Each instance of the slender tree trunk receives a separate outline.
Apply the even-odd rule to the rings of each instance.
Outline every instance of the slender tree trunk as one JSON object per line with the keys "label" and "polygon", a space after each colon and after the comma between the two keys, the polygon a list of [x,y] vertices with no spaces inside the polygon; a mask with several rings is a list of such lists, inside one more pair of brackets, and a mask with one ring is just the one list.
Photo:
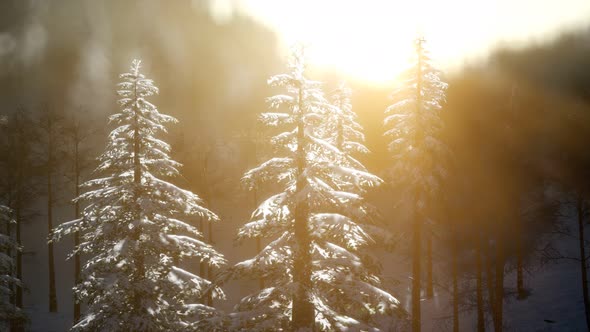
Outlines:
{"label": "slender tree trunk", "polygon": [[[206,278],[207,272],[207,267],[205,262],[200,260],[199,265],[199,276],[203,278]],[[204,238],[206,233],[205,232],[205,227],[202,217],[199,221],[199,223],[198,228]],[[203,294],[199,302],[203,304],[207,304],[207,297]]]}
{"label": "slender tree trunk", "polygon": [[[75,128],[74,147],[74,167],[75,189],[75,197],[78,197],[80,195],[79,184],[80,179],[79,150],[79,143],[78,128]],[[76,286],[81,282],[81,263],[80,256],[77,252],[74,256],[74,280]],[[81,307],[76,295],[74,295],[74,325],[80,320],[81,314]],[[74,218],[76,219],[80,218],[80,205],[77,199],[74,205]],[[76,248],[80,245],[80,239],[79,232],[76,231],[74,234],[74,244]]]}
{"label": "slender tree trunk", "polygon": [[[48,111],[48,121],[47,126],[48,142],[47,151],[48,155],[47,168],[47,216],[48,234],[51,234],[53,227],[53,173],[53,121],[51,118],[52,115]],[[56,290],[55,269],[54,254],[53,243],[51,240],[48,244],[48,258],[49,280],[49,312],[57,312],[58,310]]]}
{"label": "slender tree trunk", "polygon": [[[262,250],[262,246],[260,243],[260,239],[258,236],[256,239],[256,252],[260,252]],[[261,276],[259,280],[258,278],[258,288],[263,289],[264,289],[264,277]]]}
{"label": "slender tree trunk", "polygon": [[523,242],[524,238],[523,233],[523,220],[518,216],[516,228],[517,238],[516,248],[517,264],[516,268],[517,276],[516,280],[517,296],[518,299],[523,299],[527,296],[524,287],[524,263]]}
{"label": "slender tree trunk", "polygon": [[526,297],[526,293],[524,287],[523,264],[523,260],[522,245],[519,240],[519,242],[517,245],[517,251],[518,249],[517,256],[517,289],[518,299],[523,299]]}
{"label": "slender tree trunk", "polygon": [[[412,261],[413,259],[412,276],[412,332],[421,332],[421,305],[420,301],[421,289],[421,247],[422,217],[418,210],[418,202],[420,198],[421,189],[415,187],[414,208],[413,246]],[[422,100],[421,96],[422,88],[422,41],[420,40],[417,46],[418,59],[416,93],[416,124],[420,123],[418,118],[421,112],[421,104]],[[415,135],[417,142],[419,136],[422,134],[417,126]]]}
{"label": "slender tree trunk", "polygon": [[[9,293],[9,303],[15,306],[15,287],[19,287],[11,284],[9,286],[10,295]],[[8,198],[8,207],[13,208],[13,190],[10,181],[8,190],[7,188]],[[12,239],[12,232],[11,223],[7,220],[5,230],[6,236]],[[7,326],[11,327],[10,331],[16,331],[15,327],[17,323],[14,319],[10,319]],[[5,250],[6,255],[12,258],[13,256],[12,248],[8,247]],[[14,266],[11,266],[9,275],[12,277],[15,275]]]}
{"label": "slender tree trunk", "polygon": [[578,195],[577,204],[578,226],[579,233],[578,235],[579,241],[580,261],[580,265],[582,281],[582,291],[585,313],[587,328],[590,332],[590,300],[588,288],[588,282],[587,269],[585,249],[584,228],[584,203],[582,195]]}
{"label": "slender tree trunk", "polygon": [[[208,241],[210,245],[213,245],[213,226],[211,222],[209,222],[208,225]],[[213,270],[212,266],[208,266],[207,271],[207,279],[211,281],[213,278]],[[207,305],[211,307],[213,306],[213,301],[212,292],[208,292],[207,297]]]}
{"label": "slender tree trunk", "polygon": [[[16,206],[15,210],[16,228],[16,244],[20,247],[22,247],[21,233],[20,231],[22,223],[22,211],[23,179],[22,167],[24,166],[21,161],[17,175],[16,184]],[[16,250],[16,278],[22,281],[23,275],[23,254],[21,250]],[[23,305],[23,292],[22,287],[16,285],[16,306],[22,309]],[[22,155],[20,160],[22,161]]]}
{"label": "slender tree trunk", "polygon": [[[140,190],[142,174],[141,162],[140,159],[141,143],[139,135],[139,110],[137,109],[136,102],[133,103],[134,113],[134,135],[133,140],[134,148],[133,161],[134,165],[135,203],[135,221],[137,224],[133,235],[136,242],[139,242],[141,235],[141,209],[139,205]],[[144,258],[142,252],[135,252],[135,263],[136,281],[141,282],[145,277],[145,273]],[[143,295],[136,290],[134,296],[135,309],[142,311],[143,309],[141,304]],[[137,100],[137,82],[135,82],[133,94],[134,100]]]}
{"label": "slender tree trunk", "polygon": [[432,299],[434,295],[433,286],[433,268],[432,245],[432,234],[428,233],[426,236],[426,275],[427,279],[426,292],[426,296],[428,299]]}
{"label": "slender tree trunk", "polygon": [[[208,162],[209,158],[207,157],[204,167],[205,173],[204,171],[204,176],[205,182],[204,180],[205,187],[203,192],[204,196],[205,202],[210,205],[211,203],[211,197],[209,189],[209,184],[206,179],[208,167]],[[213,224],[210,222],[208,222],[208,243],[213,246]],[[209,265],[207,267],[207,279],[212,281],[213,275],[213,267]],[[207,305],[213,307],[213,302],[212,294],[210,291],[207,295]]]}
{"label": "slender tree trunk", "polygon": [[[201,171],[201,180],[203,188],[202,193],[202,199],[206,204],[210,204],[209,185],[207,181],[208,167],[209,155],[210,151],[206,149],[204,156],[202,160]],[[200,276],[207,279],[207,280],[211,280],[212,276],[212,267],[207,265],[207,263],[202,261],[199,266]],[[213,304],[212,294],[209,292],[202,298],[201,302],[211,307]],[[207,225],[207,239],[210,244],[212,244],[213,238],[213,233],[212,224],[209,222]],[[201,217],[199,224],[199,228],[205,238],[205,225]]]}
{"label": "slender tree trunk", "polygon": [[486,283],[488,294],[488,305],[491,316],[492,314],[492,318],[494,317],[495,299],[494,287],[495,283],[494,272],[494,268],[492,252],[493,248],[488,244],[486,246]]}
{"label": "slender tree trunk", "polygon": [[505,256],[504,249],[502,245],[498,243],[496,248],[497,252],[496,256],[495,289],[495,301],[494,328],[494,332],[501,332],[503,328],[503,310],[504,288],[503,284],[504,282],[504,276]]}
{"label": "slender tree trunk", "polygon": [[[22,206],[23,184],[23,180],[22,167],[24,167],[23,163],[22,156],[19,156],[20,162],[19,168],[17,172],[16,197],[15,217],[16,223],[16,241],[19,248],[22,248],[21,232],[22,216]],[[16,278],[22,282],[22,250],[16,250]],[[16,291],[15,306],[21,309],[23,308],[23,291],[22,286],[16,285]],[[24,331],[23,323],[20,320],[15,322],[13,329],[16,332]]]}
{"label": "slender tree trunk", "polygon": [[[48,246],[48,254],[49,276],[49,312],[57,312],[58,308],[56,290],[55,267],[54,256],[53,243],[49,241]],[[50,234],[53,228],[52,213],[52,203],[48,201],[48,234]],[[53,199],[51,193],[49,196],[49,200]],[[51,187],[51,183],[50,181],[48,187]]]}
{"label": "slender tree trunk", "polygon": [[[23,220],[23,196],[25,193],[24,182],[25,178],[24,169],[26,166],[26,162],[28,150],[26,144],[27,137],[23,131],[25,128],[21,116],[20,108],[15,116],[18,133],[16,136],[15,146],[17,146],[16,153],[16,176],[14,204],[15,222],[15,235],[18,248],[22,248],[21,227]],[[23,290],[22,285],[15,285],[15,293],[13,298],[16,308],[23,309]],[[16,278],[22,282],[23,280],[22,265],[22,250],[16,248]],[[24,331],[23,320],[13,320],[11,324],[11,331],[16,332],[20,332]]]}
{"label": "slender tree trunk", "polygon": [[453,252],[452,265],[452,272],[453,294],[453,332],[459,332],[459,300],[458,277],[458,256],[457,239],[456,235],[453,240],[452,247]]}
{"label": "slender tree trunk", "polygon": [[[257,237],[256,240],[256,248],[257,252],[260,252],[262,249],[261,241],[260,237]],[[265,281],[263,276],[260,276],[259,281],[259,289],[261,290],[265,288]]]}
{"label": "slender tree trunk", "polygon": [[[206,275],[206,266],[205,262],[201,261],[199,264],[199,276],[204,278]],[[205,229],[204,224],[202,218],[199,220],[199,224],[198,228],[204,238],[205,236]]]}
{"label": "slender tree trunk", "polygon": [[477,332],[485,332],[484,302],[483,299],[483,284],[482,261],[482,248],[481,239],[479,240],[476,255],[476,274],[477,282],[476,280],[477,287],[476,291],[477,305]]}
{"label": "slender tree trunk", "polygon": [[[256,239],[256,252],[260,252],[262,250],[261,239],[262,238],[258,237]],[[264,278],[262,275],[259,279],[259,289],[261,289],[261,290],[265,288],[265,283]],[[256,189],[253,190],[254,198],[254,205],[256,209],[258,205],[257,191]]]}
{"label": "slender tree trunk", "polygon": [[[9,186],[7,190],[8,196],[7,206],[12,209],[13,207],[13,189],[10,181]],[[6,236],[12,239],[12,231],[11,222],[7,221],[5,231]],[[14,287],[11,283],[10,288],[10,293],[9,298],[10,304],[15,304]],[[13,253],[11,248],[7,246],[5,252],[7,256],[13,258]],[[11,266],[10,271],[10,276],[15,276],[14,266]]]}
{"label": "slender tree trunk", "polygon": [[[338,118],[337,127],[337,132],[336,145],[337,149],[341,151],[343,150],[344,138],[344,131],[341,117]],[[338,105],[340,108],[342,103],[339,100]]]}
{"label": "slender tree trunk", "polygon": [[421,232],[422,220],[417,208],[414,214],[413,240],[413,251],[412,255],[413,259],[412,276],[413,274],[412,285],[412,332],[418,332],[421,330],[421,305],[420,301],[421,289],[421,266],[420,262],[421,258]]}
{"label": "slender tree trunk", "polygon": [[[302,199],[296,204],[294,214],[295,219],[294,232],[296,246],[294,255],[293,270],[294,281],[297,287],[294,295],[292,307],[292,326],[293,330],[304,329],[311,331],[315,330],[315,309],[311,301],[309,289],[311,289],[311,267],[310,236],[308,226],[308,208],[306,200]],[[305,151],[306,143],[304,131],[303,112],[303,92],[300,85],[298,97],[298,113],[297,154],[296,158],[297,168],[296,193],[300,193],[306,184],[302,174],[306,166],[306,160]]]}

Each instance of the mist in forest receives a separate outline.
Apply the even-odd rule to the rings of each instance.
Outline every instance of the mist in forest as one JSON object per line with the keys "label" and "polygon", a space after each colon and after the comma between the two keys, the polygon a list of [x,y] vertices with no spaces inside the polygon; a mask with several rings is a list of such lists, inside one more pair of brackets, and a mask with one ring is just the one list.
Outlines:
{"label": "mist in forest", "polygon": [[[119,74],[127,71],[133,59],[141,59],[142,72],[154,81],[160,92],[149,100],[162,112],[179,119],[162,138],[171,145],[171,157],[183,165],[171,183],[199,195],[206,207],[218,214],[220,221],[207,227],[192,219],[205,241],[223,253],[229,267],[257,253],[273,239],[236,241],[239,229],[253,217],[256,206],[273,194],[279,183],[248,192],[241,177],[249,170],[272,157],[277,150],[270,146],[270,131],[260,123],[260,113],[268,110],[267,98],[282,91],[267,84],[268,77],[288,70],[284,47],[278,33],[242,11],[216,7],[207,1],[2,1],[0,9],[0,205],[18,212],[18,240],[23,249],[9,254],[22,260],[20,275],[24,286],[21,295],[4,295],[12,305],[22,309],[26,324],[0,323],[10,330],[59,331],[71,329],[75,316],[84,315],[85,303],[75,310],[72,289],[78,276],[72,259],[66,260],[74,244],[71,238],[48,245],[48,220],[54,227],[74,219],[75,184],[92,179],[113,125],[108,118],[119,110],[116,93]],[[444,163],[446,175],[437,188],[439,194],[424,207],[423,250],[422,330],[507,330],[590,330],[590,302],[587,285],[587,232],[590,191],[590,153],[586,145],[590,138],[590,28],[568,30],[550,39],[494,49],[489,55],[440,74],[448,86],[440,114],[440,140],[449,150],[444,160],[420,160],[433,168]],[[400,185],[387,181],[367,191],[364,201],[376,209],[374,223],[388,234],[359,254],[374,273],[382,276],[380,286],[400,301],[400,312],[384,314],[379,327],[411,331],[412,238],[414,197]],[[370,153],[353,155],[370,173],[387,180],[394,158],[387,148],[392,139],[384,135],[384,111],[392,102],[392,93],[402,80],[389,84],[374,84],[340,72],[311,66],[309,77],[322,82],[321,88],[328,96],[345,80],[350,87],[352,111],[358,115]],[[263,276],[223,283],[226,301],[208,299],[210,306],[228,312],[253,290],[264,287]],[[181,266],[211,280],[226,268],[204,268],[197,258],[191,258]],[[17,225],[7,223],[1,234],[17,242]],[[567,284],[566,296],[559,298],[561,285]],[[537,309],[547,303],[554,303],[548,310]]]}

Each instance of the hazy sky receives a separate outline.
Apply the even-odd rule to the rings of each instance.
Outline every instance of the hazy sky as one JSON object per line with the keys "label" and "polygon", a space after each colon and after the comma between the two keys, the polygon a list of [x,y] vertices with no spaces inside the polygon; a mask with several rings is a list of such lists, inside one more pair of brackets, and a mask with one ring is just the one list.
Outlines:
{"label": "hazy sky", "polygon": [[363,79],[380,82],[386,81],[400,70],[410,51],[410,40],[418,33],[424,34],[429,41],[431,49],[443,67],[456,67],[464,62],[482,58],[493,48],[499,45],[519,46],[524,41],[542,41],[553,37],[562,31],[590,25],[590,0],[425,0],[413,1],[361,0],[217,0],[212,9],[222,18],[232,4],[277,31],[286,46],[296,40],[306,42],[310,49],[310,61],[317,65],[331,67]]}

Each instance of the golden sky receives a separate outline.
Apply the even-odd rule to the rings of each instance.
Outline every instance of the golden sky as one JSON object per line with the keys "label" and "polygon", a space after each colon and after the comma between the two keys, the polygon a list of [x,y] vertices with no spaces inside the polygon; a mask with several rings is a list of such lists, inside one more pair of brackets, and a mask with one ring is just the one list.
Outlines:
{"label": "golden sky", "polygon": [[355,0],[217,0],[213,5],[213,12],[222,15],[231,6],[254,17],[277,32],[285,49],[294,42],[303,42],[307,44],[309,61],[314,65],[336,70],[360,79],[380,83],[388,82],[402,69],[411,49],[411,40],[419,33],[427,38],[431,50],[443,68],[452,69],[464,63],[484,58],[490,50],[500,45],[517,47],[526,42],[537,42],[553,38],[560,32],[590,25],[590,0],[421,0],[415,1]]}

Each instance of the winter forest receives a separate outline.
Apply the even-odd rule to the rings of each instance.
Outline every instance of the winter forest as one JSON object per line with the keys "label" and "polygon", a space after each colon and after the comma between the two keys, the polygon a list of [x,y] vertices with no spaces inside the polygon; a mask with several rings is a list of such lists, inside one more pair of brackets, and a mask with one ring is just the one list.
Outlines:
{"label": "winter forest", "polygon": [[549,2],[500,0],[483,4],[460,0],[395,3],[387,1],[285,0],[106,0],[0,1],[0,332],[110,331],[590,331],[589,257],[590,253],[590,5],[584,0],[561,0],[559,7]]}

